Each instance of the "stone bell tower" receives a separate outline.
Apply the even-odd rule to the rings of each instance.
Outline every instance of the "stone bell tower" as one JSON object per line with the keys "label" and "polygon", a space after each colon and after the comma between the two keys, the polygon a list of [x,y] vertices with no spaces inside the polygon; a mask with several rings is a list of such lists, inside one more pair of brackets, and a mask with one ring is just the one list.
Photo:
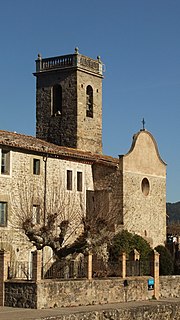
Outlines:
{"label": "stone bell tower", "polygon": [[36,71],[34,74],[37,80],[36,83],[36,137],[61,146],[69,147],[101,154],[102,152],[102,81],[103,77],[102,64],[99,57],[95,60],[79,54],[77,47],[74,54],[60,56],[49,58],[42,58],[39,53],[36,63]]}

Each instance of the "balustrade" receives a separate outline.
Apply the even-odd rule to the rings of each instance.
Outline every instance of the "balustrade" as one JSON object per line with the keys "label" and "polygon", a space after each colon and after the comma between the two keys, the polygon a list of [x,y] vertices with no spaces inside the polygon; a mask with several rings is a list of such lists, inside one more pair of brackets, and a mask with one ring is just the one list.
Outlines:
{"label": "balustrade", "polygon": [[88,70],[88,69],[100,74],[102,74],[102,64],[99,58],[97,59],[99,60],[94,60],[85,56],[78,54],[69,54],[71,55],[67,55],[49,58],[42,59],[41,55],[38,55],[38,58],[36,62],[37,63],[36,67],[36,71],[45,71],[58,68],[62,68],[73,67],[77,66],[82,67]]}

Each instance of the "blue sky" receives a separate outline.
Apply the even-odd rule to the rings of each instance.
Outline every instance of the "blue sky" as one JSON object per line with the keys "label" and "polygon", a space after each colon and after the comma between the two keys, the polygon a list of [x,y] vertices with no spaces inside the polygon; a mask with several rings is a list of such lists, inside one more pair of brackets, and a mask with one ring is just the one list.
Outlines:
{"label": "blue sky", "polygon": [[146,127],[154,136],[158,144],[160,155],[167,164],[167,201],[172,202],[180,201],[180,44],[180,0],[174,0],[75,0],[64,1],[60,0],[0,0],[0,68],[1,72],[0,85],[1,106],[0,129],[31,135],[35,135],[35,79],[32,74],[35,70],[35,60],[39,52],[45,57],[72,53],[77,45],[81,54],[96,58],[99,54],[106,67],[105,76],[103,82],[103,148],[105,154],[116,156],[127,153],[131,145],[132,137],[142,126],[141,122],[144,116],[146,123]]}

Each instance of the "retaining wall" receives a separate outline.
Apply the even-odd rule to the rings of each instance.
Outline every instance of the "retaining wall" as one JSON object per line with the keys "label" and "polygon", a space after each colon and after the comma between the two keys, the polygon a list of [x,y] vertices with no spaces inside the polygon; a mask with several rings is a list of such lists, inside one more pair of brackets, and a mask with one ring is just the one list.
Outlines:
{"label": "retaining wall", "polygon": [[89,305],[103,304],[132,301],[139,301],[151,299],[155,291],[148,291],[148,281],[149,277],[135,278],[130,277],[125,280],[121,278],[105,279],[96,279],[91,281],[87,280],[56,281],[52,280],[44,280],[37,283],[30,282],[6,281],[5,286],[5,306],[36,308],[47,308]]}

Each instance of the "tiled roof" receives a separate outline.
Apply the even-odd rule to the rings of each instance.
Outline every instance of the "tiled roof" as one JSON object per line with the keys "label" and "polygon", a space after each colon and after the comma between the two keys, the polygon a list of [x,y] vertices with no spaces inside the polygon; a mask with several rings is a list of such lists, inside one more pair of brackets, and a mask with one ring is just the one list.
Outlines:
{"label": "tiled roof", "polygon": [[28,152],[46,154],[56,157],[61,158],[70,158],[75,160],[84,161],[89,161],[93,163],[101,163],[106,165],[115,166],[118,164],[118,159],[108,156],[98,154],[94,154],[90,152],[87,152],[72,148],[65,147],[56,145],[34,137],[17,133],[0,130],[0,146],[7,146],[16,149]]}

